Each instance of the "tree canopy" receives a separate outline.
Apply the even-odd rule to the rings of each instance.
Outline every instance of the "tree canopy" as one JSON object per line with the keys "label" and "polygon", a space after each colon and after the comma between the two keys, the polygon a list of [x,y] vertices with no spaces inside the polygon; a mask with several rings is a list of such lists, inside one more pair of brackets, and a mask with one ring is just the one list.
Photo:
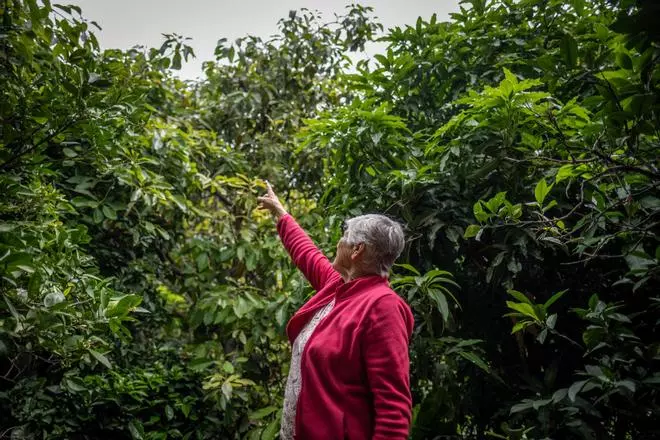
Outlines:
{"label": "tree canopy", "polygon": [[354,5],[330,22],[311,10],[293,11],[279,22],[279,33],[268,40],[250,36],[231,42],[221,38],[200,82],[181,81],[172,73],[194,54],[185,37],[167,33],[162,47],[101,50],[94,34],[99,24],[86,18],[78,7],[26,0],[5,0],[0,7],[0,295],[0,439],[139,439],[276,438],[290,351],[283,331],[288,319],[312,292],[282,249],[269,216],[255,207],[268,179],[321,248],[331,254],[344,218],[369,212],[382,212],[407,224],[407,248],[392,272],[391,285],[412,307],[417,322],[411,344],[412,439],[652,439],[660,435],[660,282],[660,67],[660,36],[655,21],[660,9],[654,0],[469,0],[445,23],[432,16],[384,33],[385,51],[352,67],[348,53],[360,51],[383,31],[369,7]]}

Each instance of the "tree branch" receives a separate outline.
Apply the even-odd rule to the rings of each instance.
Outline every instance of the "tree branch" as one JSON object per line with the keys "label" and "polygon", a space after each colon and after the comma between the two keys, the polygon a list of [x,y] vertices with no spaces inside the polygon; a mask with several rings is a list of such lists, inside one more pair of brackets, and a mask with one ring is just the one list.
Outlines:
{"label": "tree branch", "polygon": [[6,161],[0,165],[0,170],[6,170],[10,168],[12,164],[25,155],[33,151],[40,146],[47,142],[48,142],[58,135],[62,133],[75,124],[81,120],[77,119],[73,119],[60,128],[49,135],[43,138],[38,142],[30,146],[23,151],[13,156]]}

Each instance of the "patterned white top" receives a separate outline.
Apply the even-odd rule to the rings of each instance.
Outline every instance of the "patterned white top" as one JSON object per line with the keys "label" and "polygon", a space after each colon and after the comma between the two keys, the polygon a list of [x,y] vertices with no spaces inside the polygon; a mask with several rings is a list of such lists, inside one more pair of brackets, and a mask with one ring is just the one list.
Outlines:
{"label": "patterned white top", "polygon": [[334,299],[317,312],[301,331],[293,343],[290,367],[285,390],[284,403],[281,423],[280,438],[283,440],[294,440],[296,412],[297,403],[301,388],[301,357],[306,344],[315,329],[322,319],[331,311],[335,303]]}

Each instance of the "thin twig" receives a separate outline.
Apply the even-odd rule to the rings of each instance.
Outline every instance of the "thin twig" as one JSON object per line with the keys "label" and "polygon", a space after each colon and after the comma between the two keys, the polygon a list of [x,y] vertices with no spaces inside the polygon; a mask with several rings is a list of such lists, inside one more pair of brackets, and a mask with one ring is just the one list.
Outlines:
{"label": "thin twig", "polygon": [[22,425],[17,425],[8,428],[0,434],[0,439],[5,438],[6,438],[6,434],[12,431],[16,428],[20,427]]}

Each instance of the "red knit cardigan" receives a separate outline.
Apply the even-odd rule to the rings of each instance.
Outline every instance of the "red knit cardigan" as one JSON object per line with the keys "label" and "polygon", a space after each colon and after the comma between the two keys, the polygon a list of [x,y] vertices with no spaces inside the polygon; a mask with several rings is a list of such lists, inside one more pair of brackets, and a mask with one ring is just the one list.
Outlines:
{"label": "red knit cardigan", "polygon": [[317,292],[296,312],[287,325],[287,334],[291,344],[315,313],[334,298],[335,304],[332,310],[318,325],[305,346],[301,360],[302,385],[297,406],[295,426],[295,439],[313,439],[388,440],[408,438],[412,403],[409,380],[409,342],[413,328],[413,316],[408,305],[390,288],[387,279],[376,275],[363,277],[345,283],[328,260],[291,216],[287,214],[278,221],[277,228],[282,241],[293,260]]}

